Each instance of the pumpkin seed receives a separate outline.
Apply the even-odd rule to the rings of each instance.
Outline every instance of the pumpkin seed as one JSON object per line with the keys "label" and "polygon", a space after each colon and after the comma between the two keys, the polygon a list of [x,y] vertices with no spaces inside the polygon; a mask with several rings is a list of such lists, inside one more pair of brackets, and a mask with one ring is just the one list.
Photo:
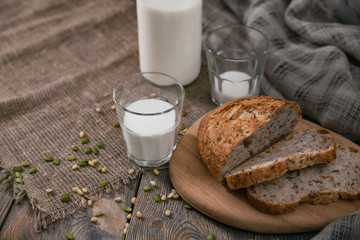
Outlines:
{"label": "pumpkin seed", "polygon": [[184,117],[188,114],[186,112],[183,108],[181,116]]}
{"label": "pumpkin seed", "polygon": [[80,160],[83,161],[88,162],[92,160],[91,158],[87,158],[87,159]]}
{"label": "pumpkin seed", "polygon": [[181,131],[182,131],[186,129],[186,127],[181,124],[180,123],[179,128]]}
{"label": "pumpkin seed", "polygon": [[74,155],[70,155],[65,158],[69,161],[72,161],[76,159],[76,156]]}
{"label": "pumpkin seed", "polygon": [[29,174],[32,174],[36,172],[37,170],[37,169],[35,166],[33,169],[32,167],[29,171]]}
{"label": "pumpkin seed", "polygon": [[102,142],[100,141],[99,141],[95,144],[100,148],[104,148],[104,146]]}
{"label": "pumpkin seed", "polygon": [[109,183],[107,182],[109,181],[105,180],[101,182],[101,186],[104,187]]}
{"label": "pumpkin seed", "polygon": [[75,145],[71,145],[70,149],[71,147],[71,150],[76,151],[78,150],[78,147]]}
{"label": "pumpkin seed", "polygon": [[207,236],[207,240],[215,240],[215,237],[213,233],[211,233]]}
{"label": "pumpkin seed", "polygon": [[15,172],[15,177],[18,178],[22,178],[22,174],[19,172]]}
{"label": "pumpkin seed", "polygon": [[153,188],[152,187],[151,185],[147,185],[145,186],[144,187],[144,191],[149,191]]}
{"label": "pumpkin seed", "polygon": [[83,167],[88,165],[88,162],[86,161],[82,161],[84,160],[80,161],[77,163],[78,166]]}
{"label": "pumpkin seed", "polygon": [[51,156],[45,156],[44,158],[43,156],[43,160],[47,162],[53,161],[55,159]]}
{"label": "pumpkin seed", "polygon": [[85,144],[89,142],[90,141],[88,137],[83,138],[81,140],[81,144]]}
{"label": "pumpkin seed", "polygon": [[30,163],[26,162],[21,162],[21,165],[24,167],[30,166]]}
{"label": "pumpkin seed", "polygon": [[96,155],[98,155],[98,153],[99,153],[97,148],[95,146],[91,148],[92,152]]}
{"label": "pumpkin seed", "polygon": [[53,162],[53,164],[58,165],[62,162],[61,161],[59,158],[55,158]]}
{"label": "pumpkin seed", "polygon": [[104,166],[102,165],[100,165],[97,169],[97,171],[101,172],[101,170],[102,170]]}
{"label": "pumpkin seed", "polygon": [[122,209],[127,212],[131,212],[132,210],[132,208],[128,206],[123,206]]}
{"label": "pumpkin seed", "polygon": [[99,217],[104,215],[105,213],[102,211],[98,211],[100,212],[96,212],[94,215],[94,217]]}
{"label": "pumpkin seed", "polygon": [[191,205],[187,204],[185,204],[184,207],[189,210],[193,210],[193,207]]}
{"label": "pumpkin seed", "polygon": [[17,183],[22,184],[24,184],[24,182],[22,178],[17,178],[15,179]]}
{"label": "pumpkin seed", "polygon": [[156,202],[159,202],[161,198],[159,193],[158,193],[156,194],[155,194],[154,198]]}
{"label": "pumpkin seed", "polygon": [[92,152],[92,148],[86,148],[84,152],[86,154],[90,154]]}
{"label": "pumpkin seed", "polygon": [[69,233],[66,233],[65,235],[68,240],[74,240],[75,239],[73,235]]}
{"label": "pumpkin seed", "polygon": [[15,172],[19,172],[23,171],[23,168],[20,166],[16,166],[12,168],[12,171]]}
{"label": "pumpkin seed", "polygon": [[115,122],[113,125],[113,126],[118,128],[119,126],[120,128],[120,123],[119,122]]}
{"label": "pumpkin seed", "polygon": [[69,193],[62,193],[60,196],[60,200],[63,202],[68,202],[72,199],[71,198]]}

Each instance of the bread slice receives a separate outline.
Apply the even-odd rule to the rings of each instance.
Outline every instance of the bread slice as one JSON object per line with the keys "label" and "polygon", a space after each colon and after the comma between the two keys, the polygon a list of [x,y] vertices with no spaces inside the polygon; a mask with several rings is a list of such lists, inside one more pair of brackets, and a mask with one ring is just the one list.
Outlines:
{"label": "bread slice", "polygon": [[244,98],[234,100],[224,104],[205,115],[201,120],[198,131],[198,145],[200,156],[207,167],[220,183],[225,180],[223,175],[246,160],[262,151],[291,132],[301,117],[301,110],[297,103],[273,97],[265,96],[256,96]]}
{"label": "bread slice", "polygon": [[336,156],[336,160],[328,164],[322,165],[317,165],[304,169],[292,171],[287,173],[283,176],[270,181],[251,186],[247,188],[247,194],[249,202],[261,211],[272,214],[281,214],[293,210],[299,203],[306,202],[313,204],[326,204],[338,200],[339,198],[346,199],[360,199],[360,180],[359,176],[360,170],[360,155],[358,150],[337,145]]}
{"label": "bread slice", "polygon": [[227,184],[230,189],[236,189],[243,188],[282,176],[289,170],[301,169],[316,164],[332,162],[336,157],[336,148],[334,139],[329,132],[325,130],[307,129],[301,129],[290,134],[259,154],[248,160],[225,175]]}

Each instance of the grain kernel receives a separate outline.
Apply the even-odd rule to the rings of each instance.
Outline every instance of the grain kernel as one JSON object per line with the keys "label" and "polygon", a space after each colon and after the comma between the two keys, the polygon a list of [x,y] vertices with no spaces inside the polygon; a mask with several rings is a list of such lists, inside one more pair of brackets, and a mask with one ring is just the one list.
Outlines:
{"label": "grain kernel", "polygon": [[73,186],[72,191],[76,193],[79,189],[80,190],[78,187],[74,187]]}
{"label": "grain kernel", "polygon": [[130,169],[128,173],[131,175],[134,174],[135,170],[134,169]]}
{"label": "grain kernel", "polygon": [[130,225],[130,223],[126,223],[125,226],[126,229],[129,229]]}
{"label": "grain kernel", "polygon": [[76,164],[72,166],[72,170],[76,170],[80,167]]}
{"label": "grain kernel", "polygon": [[131,199],[131,203],[134,204],[136,203],[136,197],[134,197]]}
{"label": "grain kernel", "polygon": [[84,193],[88,193],[88,192],[87,188],[83,187],[85,188],[82,188],[82,192]]}
{"label": "grain kernel", "polygon": [[175,189],[172,189],[171,192],[172,193],[176,194],[177,193]]}
{"label": "grain kernel", "polygon": [[129,221],[132,217],[132,214],[131,213],[127,215],[127,219],[129,219]]}
{"label": "grain kernel", "polygon": [[137,211],[136,215],[138,218],[142,218],[143,216],[141,212],[139,211]]}
{"label": "grain kernel", "polygon": [[166,210],[165,213],[166,216],[170,216],[171,215],[171,211],[170,210]]}
{"label": "grain kernel", "polygon": [[124,233],[124,235],[126,235],[128,231],[129,230],[125,228],[123,231]]}
{"label": "grain kernel", "polygon": [[105,165],[101,170],[102,173],[105,173],[107,169]]}
{"label": "grain kernel", "polygon": [[157,186],[156,185],[156,182],[154,181],[150,181],[150,185],[153,187]]}
{"label": "grain kernel", "polygon": [[166,201],[167,198],[166,195],[162,195],[161,198],[162,201]]}
{"label": "grain kernel", "polygon": [[98,159],[93,159],[92,161],[95,165],[98,161]]}
{"label": "grain kernel", "polygon": [[173,199],[178,199],[179,197],[179,195],[178,194],[174,194]]}
{"label": "grain kernel", "polygon": [[77,192],[77,194],[81,196],[82,195],[84,194],[82,190],[78,189]]}
{"label": "grain kernel", "polygon": [[153,172],[157,177],[160,173],[159,170],[155,168],[154,170],[153,168]]}
{"label": "grain kernel", "polygon": [[97,113],[100,113],[101,111],[100,107],[97,107],[96,110]]}
{"label": "grain kernel", "polygon": [[91,222],[96,223],[98,222],[98,219],[96,217],[92,217],[91,220]]}
{"label": "grain kernel", "polygon": [[122,198],[120,197],[115,197],[114,200],[116,202],[121,202],[122,200]]}
{"label": "grain kernel", "polygon": [[173,197],[175,195],[172,191],[169,195],[168,193],[167,199],[168,197],[169,199]]}
{"label": "grain kernel", "polygon": [[114,105],[112,105],[111,108],[111,110],[115,111],[116,110],[116,106]]}
{"label": "grain kernel", "polygon": [[53,191],[53,189],[49,188],[44,191],[47,193],[52,193]]}
{"label": "grain kernel", "polygon": [[92,160],[88,162],[88,165],[93,166],[95,165],[93,161]]}
{"label": "grain kernel", "polygon": [[88,200],[87,204],[88,204],[89,207],[91,207],[93,203],[92,200]]}
{"label": "grain kernel", "polygon": [[79,134],[80,138],[84,138],[85,137],[85,133],[82,131],[81,130]]}

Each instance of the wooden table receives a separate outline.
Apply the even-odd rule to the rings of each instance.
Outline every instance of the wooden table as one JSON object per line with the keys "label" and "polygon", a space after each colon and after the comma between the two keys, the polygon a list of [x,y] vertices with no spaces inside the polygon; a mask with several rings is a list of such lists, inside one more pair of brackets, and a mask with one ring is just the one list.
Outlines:
{"label": "wooden table", "polygon": [[[12,193],[1,185],[0,188],[0,224],[1,228],[0,239],[65,239],[65,233],[72,233],[76,239],[123,239],[123,231],[127,222],[131,224],[125,239],[141,239],[152,240],[157,239],[161,240],[168,239],[205,239],[210,232],[214,234],[217,239],[255,239],[268,240],[273,238],[286,239],[297,239],[299,240],[312,238],[317,233],[271,234],[263,234],[245,231],[231,227],[216,221],[204,215],[196,210],[188,210],[184,208],[185,201],[179,199],[168,199],[164,202],[154,202],[154,194],[158,192],[164,194],[170,193],[173,187],[169,179],[168,168],[160,169],[160,175],[156,177],[152,171],[146,171],[137,179],[123,188],[117,191],[112,195],[106,195],[95,202],[92,208],[87,208],[80,211],[74,215],[54,223],[47,229],[37,232],[34,226],[34,214],[27,198],[20,204],[13,202]],[[133,212],[141,211],[143,218],[139,219],[134,215],[131,220],[127,220],[127,213],[122,210],[122,205],[132,206],[131,200],[135,195],[138,199],[133,207]],[[95,211],[105,211],[105,216],[99,218],[99,222],[95,224],[89,221]],[[144,192],[143,187],[149,184],[151,180],[156,180],[156,187],[149,192]],[[114,196],[119,196],[124,200],[118,203],[113,200]],[[164,213],[168,208],[171,212],[171,216],[167,217]]]}

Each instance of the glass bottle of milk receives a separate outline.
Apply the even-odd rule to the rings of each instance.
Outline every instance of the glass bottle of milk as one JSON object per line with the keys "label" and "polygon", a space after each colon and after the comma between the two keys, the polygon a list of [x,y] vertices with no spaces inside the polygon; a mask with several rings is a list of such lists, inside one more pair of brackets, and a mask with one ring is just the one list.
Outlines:
{"label": "glass bottle of milk", "polygon": [[200,72],[201,60],[201,37],[202,29],[201,25],[202,9],[202,0],[137,0],[138,37],[139,41],[139,50],[140,66],[141,72],[146,72],[153,71],[165,73],[178,79],[183,85],[187,85],[196,79]]}

